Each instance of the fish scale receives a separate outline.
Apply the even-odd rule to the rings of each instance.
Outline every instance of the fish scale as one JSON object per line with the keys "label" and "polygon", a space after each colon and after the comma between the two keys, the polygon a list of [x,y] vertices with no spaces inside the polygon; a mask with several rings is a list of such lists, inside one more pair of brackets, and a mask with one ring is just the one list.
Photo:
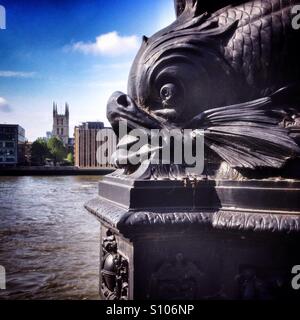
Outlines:
{"label": "fish scale", "polygon": [[[296,79],[299,73],[299,64],[296,58],[299,54],[299,49],[297,49],[297,43],[300,39],[300,31],[293,31],[293,36],[285,37],[285,33],[291,34],[292,24],[292,17],[291,10],[293,6],[300,3],[300,1],[290,0],[263,0],[265,1],[257,0],[233,7],[229,7],[213,15],[212,19],[218,21],[220,27],[225,27],[239,19],[238,27],[226,46],[223,53],[226,59],[238,74],[242,73],[248,84],[256,87],[265,94],[265,88],[269,86],[270,82],[274,82],[274,77],[281,77],[280,85],[283,85]],[[298,53],[293,55],[295,56],[287,58],[287,54],[293,51]],[[295,50],[289,50],[292,46]],[[284,77],[288,74],[288,78]],[[270,88],[274,90],[278,88]]]}

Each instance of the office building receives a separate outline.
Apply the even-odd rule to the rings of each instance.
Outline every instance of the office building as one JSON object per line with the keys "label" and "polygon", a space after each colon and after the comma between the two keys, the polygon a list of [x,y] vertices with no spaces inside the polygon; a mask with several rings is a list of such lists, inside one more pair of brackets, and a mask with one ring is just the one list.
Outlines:
{"label": "office building", "polygon": [[105,128],[103,122],[86,122],[81,125],[75,128],[74,132],[75,138],[74,150],[75,156],[75,166],[82,168],[112,168],[111,159],[111,155],[116,149],[117,138],[115,134],[111,128]]}
{"label": "office building", "polygon": [[0,166],[14,165],[23,164],[25,163],[25,130],[21,126],[12,124],[0,124]]}

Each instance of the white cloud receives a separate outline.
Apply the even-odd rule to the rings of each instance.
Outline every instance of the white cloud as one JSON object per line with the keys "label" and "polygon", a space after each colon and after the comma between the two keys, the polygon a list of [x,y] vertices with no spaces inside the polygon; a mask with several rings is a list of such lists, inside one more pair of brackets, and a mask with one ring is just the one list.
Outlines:
{"label": "white cloud", "polygon": [[11,106],[8,103],[5,98],[0,97],[0,112],[11,112],[12,110]]}
{"label": "white cloud", "polygon": [[14,71],[4,70],[0,70],[0,77],[9,78],[32,78],[37,74],[34,72],[26,72]]}
{"label": "white cloud", "polygon": [[139,45],[139,41],[137,35],[127,36],[121,36],[115,31],[104,34],[100,35],[96,38],[95,42],[87,42],[89,43],[82,42],[78,42],[72,45],[72,50],[80,52],[87,54],[101,55],[106,56],[119,56],[138,51]]}

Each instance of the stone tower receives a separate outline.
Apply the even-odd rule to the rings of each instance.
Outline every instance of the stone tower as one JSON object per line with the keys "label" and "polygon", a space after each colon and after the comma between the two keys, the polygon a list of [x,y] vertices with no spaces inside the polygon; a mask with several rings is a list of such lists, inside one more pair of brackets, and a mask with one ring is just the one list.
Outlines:
{"label": "stone tower", "polygon": [[68,145],[69,133],[69,107],[67,103],[65,105],[65,113],[63,114],[59,114],[57,110],[57,105],[54,101],[53,106],[53,126],[52,135],[58,137],[62,140],[65,145]]}

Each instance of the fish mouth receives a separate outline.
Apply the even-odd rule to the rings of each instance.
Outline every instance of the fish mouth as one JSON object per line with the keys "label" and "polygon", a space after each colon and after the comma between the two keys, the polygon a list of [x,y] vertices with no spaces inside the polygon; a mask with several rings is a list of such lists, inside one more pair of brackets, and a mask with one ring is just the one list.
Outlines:
{"label": "fish mouth", "polygon": [[126,172],[132,170],[133,172],[138,169],[140,164],[136,164],[128,166],[131,162],[132,158],[140,157],[141,158],[154,150],[148,145],[146,145],[134,152],[128,152],[131,146],[136,143],[139,139],[134,135],[133,130],[138,129],[140,133],[144,134],[147,138],[151,136],[151,129],[162,129],[163,126],[159,120],[159,118],[140,108],[130,96],[121,92],[115,92],[110,97],[107,104],[107,117],[115,133],[119,140],[116,150],[112,155],[112,164],[121,169],[125,169]]}
{"label": "fish mouth", "polygon": [[113,93],[109,99],[107,105],[107,117],[115,133],[119,138],[119,128],[121,123],[125,123],[129,130],[139,129],[143,129],[147,131],[151,129],[162,129],[163,125],[163,119],[162,119],[154,114],[151,114],[137,105],[133,99],[129,96],[121,92],[117,91],[118,92]]}
{"label": "fish mouth", "polygon": [[[139,170],[148,170],[149,166],[153,164],[150,159],[156,159],[154,164],[160,166],[163,164],[160,153],[164,148],[175,142],[170,142],[168,138],[168,131],[177,128],[163,116],[168,116],[173,113],[172,109],[165,109],[165,111],[158,110],[148,111],[139,106],[130,96],[121,92],[115,92],[110,97],[107,104],[107,117],[118,139],[118,143],[115,151],[111,157],[111,162],[116,168],[124,170],[125,173],[130,175]],[[183,135],[177,131],[176,141],[183,142]],[[152,141],[152,137],[157,137],[156,134],[160,137],[157,144]]]}

